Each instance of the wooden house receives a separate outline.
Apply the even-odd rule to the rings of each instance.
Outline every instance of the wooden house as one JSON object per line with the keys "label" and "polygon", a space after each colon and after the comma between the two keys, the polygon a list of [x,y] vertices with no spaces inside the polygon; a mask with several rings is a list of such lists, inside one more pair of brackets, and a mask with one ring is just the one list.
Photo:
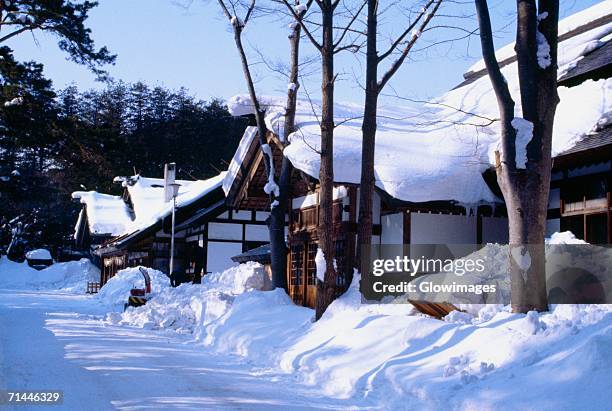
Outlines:
{"label": "wooden house", "polygon": [[[478,64],[465,75],[465,81],[440,99],[441,104],[427,105],[417,110],[394,107],[380,110],[375,164],[376,188],[373,199],[374,221],[372,245],[399,244],[465,244],[504,243],[508,240],[507,221],[503,199],[495,178],[493,154],[499,141],[495,121],[497,107],[487,74]],[[547,229],[548,234],[563,230],[572,230],[579,237],[592,242],[611,242],[610,189],[612,140],[609,122],[612,105],[609,101],[610,48],[607,36],[612,30],[612,11],[608,10],[602,15],[588,11],[560,23],[560,97],[553,146],[554,164]],[[289,293],[296,304],[313,307],[316,299],[316,273],[317,231],[319,211],[318,190],[318,119],[312,113],[319,109],[311,102],[298,102],[296,122],[299,128],[290,138],[284,149],[281,142],[282,130],[276,119],[282,118],[283,101],[266,98],[261,102],[266,109],[267,141],[272,148],[277,175],[283,155],[294,165],[287,218],[288,272]],[[358,210],[361,124],[359,107],[338,105],[335,109],[337,120],[334,139],[334,233],[336,264],[339,272],[338,291],[342,291],[350,280],[354,265]],[[268,210],[270,206],[264,187],[268,179],[255,126],[245,132],[223,183],[228,207],[239,212]],[[516,63],[510,46],[499,51],[504,73],[513,91],[517,89]],[[249,98],[238,96],[229,102],[230,111],[235,115],[249,114]]]}
{"label": "wooden house", "polygon": [[122,196],[113,196],[92,192],[76,192],[72,196],[82,203],[82,210],[75,231],[75,239],[81,247],[90,249],[93,259],[101,269],[100,286],[104,284],[121,269],[131,266],[144,265],[168,273],[169,268],[172,215],[172,197],[167,195],[169,185],[176,183],[180,185],[176,201],[175,243],[174,266],[176,271],[195,281],[208,272],[221,271],[236,263],[231,260],[232,256],[263,244],[267,241],[267,231],[262,229],[265,225],[266,213],[236,213],[228,209],[221,186],[224,173],[207,180],[190,181],[174,179],[173,164],[164,179],[138,176],[119,177],[114,180],[124,188]]}

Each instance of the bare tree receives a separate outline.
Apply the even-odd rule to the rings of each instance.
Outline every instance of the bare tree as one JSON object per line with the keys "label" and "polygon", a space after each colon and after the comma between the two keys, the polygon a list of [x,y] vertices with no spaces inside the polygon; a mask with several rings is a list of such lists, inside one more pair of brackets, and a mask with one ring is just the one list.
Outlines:
{"label": "bare tree", "polygon": [[[287,289],[286,276],[286,258],[287,252],[284,235],[288,193],[292,168],[291,163],[283,156],[278,186],[276,182],[272,153],[267,138],[267,127],[265,121],[265,112],[260,103],[255,87],[248,58],[242,42],[242,32],[256,10],[256,0],[252,0],[247,5],[240,1],[224,0],[218,0],[219,5],[231,24],[233,30],[235,43],[240,57],[241,63],[256,121],[260,146],[264,156],[265,171],[271,184],[266,186],[266,191],[270,197],[271,210],[268,222],[270,241],[272,273],[272,280],[275,287]],[[299,48],[301,25],[295,24],[289,37],[291,50],[290,61],[290,84],[288,91],[285,117],[284,136],[279,136],[286,144],[288,135],[295,130],[295,117],[297,98],[299,67]],[[296,18],[301,20],[307,8],[297,7]],[[237,16],[237,10],[244,10],[244,19]],[[296,0],[295,4],[299,7],[300,1]]]}
{"label": "bare tree", "polygon": [[[389,48],[379,55],[378,50],[378,32],[379,0],[368,0],[367,17],[367,32],[365,93],[364,114],[362,126],[362,150],[358,241],[358,254],[367,259],[368,252],[372,236],[372,205],[375,183],[374,167],[378,98],[382,90],[404,62],[421,35],[440,7],[442,0],[429,0],[416,17],[397,38],[393,40]],[[391,56],[396,56],[379,80],[378,76],[379,66]],[[358,266],[361,261],[357,261]]]}
{"label": "bare tree", "polygon": [[318,320],[335,297],[337,285],[337,274],[334,264],[333,211],[333,187],[334,181],[333,158],[334,115],[334,87],[337,76],[334,70],[334,55],[342,50],[355,49],[356,45],[342,43],[365,6],[366,1],[359,2],[355,12],[350,12],[347,22],[340,27],[336,26],[334,22],[340,0],[314,0],[320,12],[321,22],[317,25],[321,32],[321,41],[317,41],[303,19],[299,18],[298,9],[291,6],[287,0],[280,0],[302,27],[305,35],[320,54],[321,58],[322,78],[321,84],[322,100],[322,106],[320,124],[321,132],[319,186],[319,214],[318,231],[319,247],[322,251],[325,259],[325,267],[324,282],[317,281],[317,299],[315,316]]}
{"label": "bare tree", "polygon": [[540,0],[536,8],[536,0],[517,0],[517,32],[515,49],[517,56],[522,118],[515,117],[515,103],[496,59],[487,0],[475,0],[478,18],[483,58],[498,102],[501,126],[501,152],[496,152],[496,165],[497,179],[503,194],[507,209],[509,222],[509,238],[512,308],[514,312],[543,311],[548,309],[546,289],[544,237],[551,173],[551,151],[554,116],[559,99],[557,92],[557,58],[559,1]]}

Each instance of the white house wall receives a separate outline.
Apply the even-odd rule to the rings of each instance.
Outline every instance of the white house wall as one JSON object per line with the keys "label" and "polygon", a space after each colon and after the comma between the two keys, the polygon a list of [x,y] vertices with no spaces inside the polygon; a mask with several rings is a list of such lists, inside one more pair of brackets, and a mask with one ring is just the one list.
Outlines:
{"label": "white house wall", "polygon": [[245,225],[245,241],[269,241],[269,231],[267,225]]}
{"label": "white house wall", "polygon": [[212,222],[208,224],[208,238],[242,241],[242,224],[224,223],[216,223]]}
{"label": "white house wall", "polygon": [[410,216],[410,239],[412,244],[477,244],[477,218],[473,216],[439,214],[417,213],[413,212]]}
{"label": "white house wall", "polygon": [[507,218],[482,217],[482,243],[498,243],[503,244],[508,242],[508,222]]}
{"label": "white house wall", "polygon": [[381,244],[403,244],[403,238],[404,240],[403,231],[404,228],[403,223],[404,216],[402,212],[399,213],[384,215],[381,218],[381,229],[382,229],[380,241]]}

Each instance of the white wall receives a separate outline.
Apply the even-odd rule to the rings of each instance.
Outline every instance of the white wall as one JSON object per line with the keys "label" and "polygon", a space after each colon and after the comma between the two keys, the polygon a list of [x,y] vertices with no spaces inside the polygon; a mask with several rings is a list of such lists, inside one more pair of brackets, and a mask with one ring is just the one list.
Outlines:
{"label": "white wall", "polygon": [[233,210],[232,215],[232,219],[237,220],[251,220],[252,215],[251,211],[245,210]]}
{"label": "white wall", "polygon": [[242,240],[242,224],[222,223],[208,223],[208,238],[217,239],[237,240],[240,241]]}
{"label": "white wall", "polygon": [[410,238],[412,244],[475,244],[477,240],[477,222],[476,217],[472,216],[419,213],[411,213],[411,229]]}
{"label": "white wall", "polygon": [[269,214],[269,212],[265,211],[256,211],[256,221],[264,221],[268,218]]}
{"label": "white wall", "polygon": [[269,231],[268,226],[264,225],[246,225],[245,233],[246,241],[269,241]]}
{"label": "white wall", "polygon": [[238,264],[231,260],[231,257],[242,253],[242,243],[229,243],[209,241],[207,251],[207,265],[206,270],[210,272],[219,272]]}
{"label": "white wall", "polygon": [[508,242],[508,222],[507,218],[482,217],[482,242],[486,244],[487,243],[499,243],[503,244]]}
{"label": "white wall", "polygon": [[383,215],[381,218],[381,229],[382,229],[380,241],[381,244],[403,244],[403,213],[396,213],[394,214]]}

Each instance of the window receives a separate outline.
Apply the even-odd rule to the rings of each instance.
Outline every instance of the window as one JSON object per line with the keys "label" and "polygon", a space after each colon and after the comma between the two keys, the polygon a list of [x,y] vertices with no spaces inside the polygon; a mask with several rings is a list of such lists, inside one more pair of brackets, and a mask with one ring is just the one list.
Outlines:
{"label": "window", "polygon": [[292,246],[291,251],[291,267],[290,286],[297,286],[302,285],[303,258],[303,244],[297,244]]}
{"label": "window", "polygon": [[601,177],[595,178],[591,177],[587,179],[577,179],[562,187],[561,227],[562,231],[571,231],[579,238],[593,244],[606,244],[611,242],[611,233],[609,233],[609,213],[612,208],[609,198],[610,182],[608,177]]}

